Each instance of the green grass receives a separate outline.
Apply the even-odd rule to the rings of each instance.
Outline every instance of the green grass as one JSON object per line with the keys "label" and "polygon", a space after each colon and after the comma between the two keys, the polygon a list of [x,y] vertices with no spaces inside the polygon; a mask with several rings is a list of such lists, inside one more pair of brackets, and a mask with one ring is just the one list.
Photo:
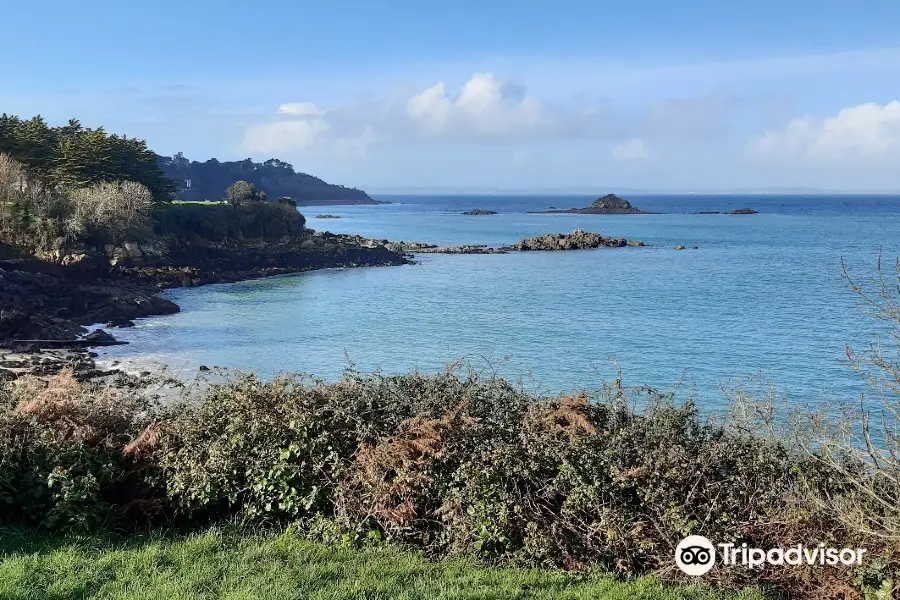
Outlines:
{"label": "green grass", "polygon": [[[722,596],[694,588],[667,587],[650,577],[630,582],[617,581],[607,576],[578,577],[549,571],[489,568],[464,560],[431,562],[418,555],[387,548],[357,549],[319,545],[290,534],[243,537],[214,530],[186,537],[136,536],[121,539],[71,538],[63,540],[0,530],[0,600],[46,599],[221,599],[428,599],[645,599],[664,600],[717,598]],[[732,598],[757,599],[757,595],[749,593]]]}

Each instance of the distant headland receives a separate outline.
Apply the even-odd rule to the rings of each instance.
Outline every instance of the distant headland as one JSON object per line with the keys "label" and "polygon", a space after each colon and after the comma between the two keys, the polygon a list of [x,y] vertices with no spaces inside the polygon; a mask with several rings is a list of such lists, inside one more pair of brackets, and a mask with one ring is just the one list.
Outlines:
{"label": "distant headland", "polygon": [[294,170],[293,165],[275,158],[270,159],[262,163],[255,163],[250,158],[239,161],[220,162],[213,157],[205,162],[191,161],[179,153],[172,157],[158,157],[158,164],[164,176],[176,184],[175,199],[182,201],[193,201],[223,198],[226,189],[237,181],[246,181],[265,191],[272,198],[291,197],[298,206],[317,205],[373,205],[390,203],[373,199],[363,190],[328,183],[314,176]]}

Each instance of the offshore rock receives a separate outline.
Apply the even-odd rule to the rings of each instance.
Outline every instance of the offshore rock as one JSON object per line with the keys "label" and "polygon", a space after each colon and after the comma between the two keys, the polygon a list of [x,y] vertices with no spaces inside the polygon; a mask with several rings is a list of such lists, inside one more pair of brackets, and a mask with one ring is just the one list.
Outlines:
{"label": "offshore rock", "polygon": [[537,211],[529,211],[530,213],[539,214],[556,214],[560,213],[577,214],[644,214],[644,211],[632,206],[630,202],[614,194],[607,194],[593,202],[589,207],[581,208],[560,209]]}
{"label": "offshore rock", "polygon": [[572,233],[564,234],[550,234],[523,239],[509,248],[518,251],[548,251],[592,249],[602,247],[622,247],[627,245],[628,241],[623,238],[613,238],[605,237],[593,232],[586,232],[582,229],[576,229]]}

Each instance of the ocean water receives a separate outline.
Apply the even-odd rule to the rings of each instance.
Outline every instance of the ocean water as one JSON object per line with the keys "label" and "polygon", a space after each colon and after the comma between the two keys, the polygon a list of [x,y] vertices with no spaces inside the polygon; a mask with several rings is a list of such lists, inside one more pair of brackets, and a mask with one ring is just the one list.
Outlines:
{"label": "ocean water", "polygon": [[[900,252],[900,198],[881,196],[688,196],[630,196],[635,206],[667,215],[528,215],[525,211],[588,205],[592,198],[571,196],[388,196],[389,206],[303,207],[310,227],[377,238],[447,244],[506,244],[531,235],[584,229],[644,241],[649,247],[492,255],[420,255],[416,265],[324,271],[166,292],[183,309],[180,314],[142,320],[136,328],[115,332],[130,345],[105,349],[101,357],[143,364],[159,362],[188,377],[201,365],[243,368],[269,377],[281,372],[301,372],[337,379],[351,363],[359,370],[391,373],[441,370],[450,360],[468,360],[477,368],[522,381],[529,388],[550,392],[595,388],[621,371],[626,383],[694,394],[700,404],[714,409],[724,402],[723,387],[772,385],[787,402],[849,401],[866,388],[860,378],[844,362],[846,345],[863,350],[884,331],[884,325],[866,314],[842,277],[841,261],[862,284],[872,280],[880,252],[890,270]],[[749,205],[761,213],[750,216],[688,214],[702,210],[730,210]],[[458,213],[474,207],[499,211],[499,215],[470,217]],[[311,218],[322,211],[343,216],[338,221]],[[696,250],[674,251],[673,245],[699,246]]]}

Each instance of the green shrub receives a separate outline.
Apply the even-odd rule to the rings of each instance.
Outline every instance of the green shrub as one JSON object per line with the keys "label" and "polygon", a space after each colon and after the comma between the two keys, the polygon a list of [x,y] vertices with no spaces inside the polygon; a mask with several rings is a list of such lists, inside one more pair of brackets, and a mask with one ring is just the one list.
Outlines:
{"label": "green shrub", "polygon": [[32,377],[21,378],[15,385],[7,383],[0,392],[0,522],[23,522],[43,528],[66,531],[88,531],[120,523],[122,517],[142,518],[159,508],[162,488],[153,486],[153,469],[129,446],[144,428],[149,405],[139,394],[118,392],[112,388],[79,384],[68,371],[45,381]]}
{"label": "green shrub", "polygon": [[275,202],[251,202],[235,206],[223,204],[202,204],[198,203],[165,205],[157,207],[153,214],[153,229],[156,234],[174,241],[224,243],[251,240],[277,241],[285,237],[297,239],[306,236],[305,217],[291,205]]}
{"label": "green shrub", "polygon": [[[857,463],[854,471],[838,470],[777,438],[752,434],[736,425],[703,419],[694,405],[649,391],[625,389],[619,382],[592,393],[546,397],[530,395],[506,381],[451,370],[437,375],[364,376],[351,372],[334,385],[291,375],[267,381],[234,372],[221,383],[210,383],[164,411],[151,411],[134,391],[105,392],[61,378],[45,388],[29,378],[24,386],[4,383],[0,419],[0,503],[8,507],[2,519],[68,530],[87,530],[130,521],[131,513],[179,520],[190,525],[237,518],[249,526],[291,524],[320,539],[360,542],[385,539],[423,550],[431,556],[472,555],[493,563],[548,566],[580,571],[602,568],[630,576],[653,572],[674,580],[681,577],[671,561],[677,542],[691,534],[767,548],[818,544],[867,548],[871,559],[862,570],[777,568],[718,570],[713,576],[726,588],[767,580],[786,590],[815,593],[841,586],[879,586],[897,574],[897,548],[875,531],[853,531],[814,498],[862,502],[847,474],[866,474],[866,464]],[[871,503],[870,523],[877,520],[878,503]]]}

